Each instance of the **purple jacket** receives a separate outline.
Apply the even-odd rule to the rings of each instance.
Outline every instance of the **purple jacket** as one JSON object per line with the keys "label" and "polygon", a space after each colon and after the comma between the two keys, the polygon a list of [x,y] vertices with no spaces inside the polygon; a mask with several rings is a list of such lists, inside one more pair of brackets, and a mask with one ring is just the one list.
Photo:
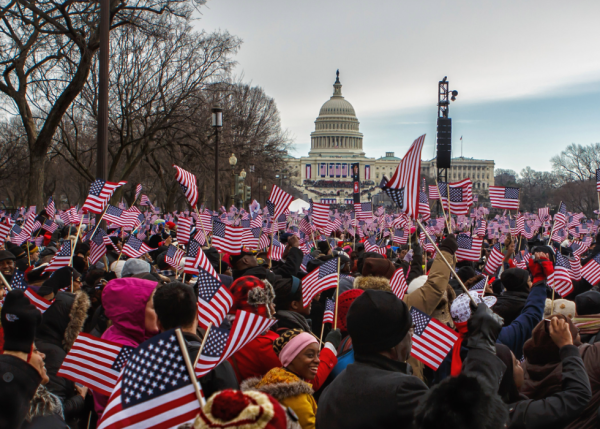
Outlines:
{"label": "purple jacket", "polygon": [[[104,333],[101,338],[110,341],[133,347],[137,347],[141,343],[154,335],[145,330],[145,312],[146,306],[156,287],[158,282],[133,278],[122,278],[109,281],[102,293],[102,303],[106,317],[113,323]],[[100,417],[108,401],[108,397],[94,391],[95,409]]]}

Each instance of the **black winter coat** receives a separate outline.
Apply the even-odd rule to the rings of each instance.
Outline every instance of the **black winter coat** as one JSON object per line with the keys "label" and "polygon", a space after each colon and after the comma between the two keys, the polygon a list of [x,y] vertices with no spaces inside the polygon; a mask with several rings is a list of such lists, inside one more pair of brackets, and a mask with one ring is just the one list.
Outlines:
{"label": "black winter coat", "polygon": [[364,429],[393,428],[397,429],[410,428],[412,424],[414,412],[421,398],[428,390],[427,386],[419,379],[407,373],[410,366],[404,363],[393,361],[379,354],[373,354],[365,355],[355,354],[355,363],[349,365],[324,391],[320,397],[317,418],[316,427],[320,429]]}
{"label": "black winter coat", "polygon": [[529,295],[529,292],[521,291],[506,291],[501,295],[497,295],[497,302],[493,307],[493,311],[504,319],[504,326],[507,326],[515,320],[521,313]]}
{"label": "black winter coat", "polygon": [[81,291],[76,294],[64,292],[59,292],[54,302],[43,315],[42,323],[37,333],[35,343],[40,352],[46,354],[45,364],[50,380],[46,387],[49,391],[60,398],[63,403],[65,419],[70,425],[75,426],[76,420],[84,409],[84,398],[76,392],[74,382],[65,378],[56,375],[66,356],[67,352],[77,336],[82,330],[90,303],[85,292]]}
{"label": "black winter coat", "polygon": [[33,398],[41,381],[41,377],[35,368],[23,360],[13,356],[7,355],[0,355],[0,428],[20,429],[29,409],[31,399]]}
{"label": "black winter coat", "polygon": [[[234,389],[239,390],[239,384],[235,375],[235,373],[230,363],[226,360],[218,365],[207,374],[199,379],[200,384],[207,399],[215,393],[222,390],[229,389]],[[184,337],[191,362],[195,362],[197,356],[201,345],[202,339],[198,336],[187,332],[183,332]]]}

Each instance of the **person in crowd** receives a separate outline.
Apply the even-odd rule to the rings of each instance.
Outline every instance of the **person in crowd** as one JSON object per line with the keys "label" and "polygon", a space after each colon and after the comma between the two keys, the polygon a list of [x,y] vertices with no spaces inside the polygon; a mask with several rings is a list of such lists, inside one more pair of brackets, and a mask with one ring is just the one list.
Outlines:
{"label": "person in crowd", "polygon": [[73,285],[73,291],[80,289],[81,283],[81,275],[71,267],[67,266],[68,267],[63,267],[52,273],[50,277],[44,281],[37,291],[37,294],[49,301],[52,301],[57,295],[61,289],[65,289],[71,290],[71,285]]}
{"label": "person in crowd", "polygon": [[[111,322],[108,328],[100,338],[135,348],[141,343],[159,332],[156,313],[154,309],[153,295],[158,283],[154,281],[145,280],[134,278],[122,278],[109,281],[102,292],[102,306],[105,316]],[[100,417],[109,398],[94,391],[95,409]]]}
{"label": "person in crowd", "polygon": [[[83,290],[75,293],[58,292],[50,307],[45,312],[42,317],[42,323],[38,329],[36,335],[35,343],[37,347],[46,357],[45,361],[50,381],[46,386],[49,392],[57,396],[63,402],[64,416],[70,426],[77,427],[79,420],[86,420],[82,414],[87,388],[78,386],[70,380],[56,375],[58,371],[85,323],[90,305],[89,297]],[[59,270],[48,280],[52,280],[58,274]],[[70,269],[70,267],[65,267],[60,270]]]}
{"label": "person in crowd", "polygon": [[242,383],[242,390],[246,391],[252,389],[267,393],[272,396],[285,406],[290,407],[298,417],[299,422],[302,429],[314,429],[316,423],[317,405],[312,395],[314,392],[312,386],[304,380],[311,380],[315,378],[319,365],[319,341],[312,335],[299,329],[290,329],[274,342],[273,347],[281,362],[281,367],[272,368],[262,379],[249,379]]}
{"label": "person in crowd", "polygon": [[166,262],[165,258],[168,252],[164,251],[157,256],[156,266],[158,270],[157,273],[162,276],[166,277],[170,281],[176,281],[176,272],[170,264]]}
{"label": "person in crowd", "polygon": [[292,276],[296,276],[302,262],[303,254],[299,247],[299,241],[298,237],[294,236],[289,239],[284,253],[285,263],[277,268],[270,270],[264,265],[259,265],[256,256],[256,252],[247,251],[243,248],[239,255],[233,255],[230,259],[234,279],[244,276],[254,276],[260,279],[266,279],[273,285],[278,278],[288,278]]}
{"label": "person in crowd", "polygon": [[520,315],[529,295],[530,287],[528,283],[530,275],[526,270],[515,268],[511,268],[502,272],[501,277],[501,281],[505,291],[501,294],[497,296],[497,301],[493,311],[500,315],[504,320],[505,325],[508,325]]}
{"label": "person in crowd", "polygon": [[15,262],[16,258],[15,258],[14,254],[7,250],[0,250],[0,272],[4,277],[6,281],[10,284],[13,275],[16,268]]}
{"label": "person in crowd", "polygon": [[[162,286],[156,290],[153,299],[156,314],[158,319],[157,324],[161,332],[171,329],[181,328],[191,362],[196,361],[203,339],[198,335],[197,300],[192,287],[180,282],[172,282]],[[199,380],[204,393],[208,397],[221,390],[230,389],[238,389],[239,385],[229,361],[224,361]]]}
{"label": "person in crowd", "polygon": [[0,428],[20,428],[26,417],[32,400],[40,384],[47,384],[49,380],[44,362],[45,355],[35,348],[34,341],[36,330],[41,322],[42,317],[40,311],[31,303],[22,290],[13,290],[6,295],[1,312],[1,322],[4,333],[4,349],[0,359]]}

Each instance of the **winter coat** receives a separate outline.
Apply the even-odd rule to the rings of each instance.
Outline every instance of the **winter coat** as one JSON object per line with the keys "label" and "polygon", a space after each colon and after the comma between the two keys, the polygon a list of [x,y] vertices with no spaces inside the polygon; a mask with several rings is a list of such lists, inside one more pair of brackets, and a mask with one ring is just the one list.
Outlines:
{"label": "winter coat", "polygon": [[74,294],[66,292],[59,292],[52,304],[43,315],[41,324],[37,331],[35,343],[39,351],[46,355],[45,364],[50,381],[46,386],[47,390],[60,398],[63,403],[65,420],[74,426],[84,408],[84,398],[77,393],[74,382],[65,378],[56,375],[58,371],[77,337],[82,330],[86,319],[88,310],[91,304],[88,296],[85,292],[80,290]]}
{"label": "winter coat", "polygon": [[317,409],[317,405],[312,395],[314,391],[309,384],[303,381],[297,376],[283,368],[279,367],[271,369],[262,379],[254,378],[246,380],[241,386],[242,390],[257,390],[269,394],[279,401],[283,406],[291,408],[297,416],[302,429],[314,429],[316,420]]}
{"label": "winter coat", "polygon": [[507,326],[520,315],[529,295],[529,292],[519,291],[506,291],[501,295],[497,296],[497,301],[494,306],[493,311],[504,319],[504,325]]}
{"label": "winter coat", "polygon": [[31,401],[28,413],[21,429],[69,429],[64,420],[63,413],[63,406],[60,398],[48,391],[45,386],[40,385],[34,397]]}
{"label": "winter coat", "polygon": [[[583,411],[576,419],[570,422],[566,428],[571,429],[590,429],[599,427],[598,409],[600,408],[600,344],[588,345],[590,344],[584,344],[578,347],[580,355],[582,359],[588,376],[592,391],[592,398]],[[550,363],[543,365],[533,365],[527,362],[524,364],[525,374],[525,380],[523,392],[527,394],[530,398],[541,398],[553,395],[561,391],[562,387],[562,381],[563,365],[560,363]]]}
{"label": "winter coat", "polygon": [[[134,278],[123,278],[109,281],[102,292],[102,303],[106,317],[113,323],[100,337],[106,340],[133,347],[137,346],[153,335],[145,330],[145,313],[146,305],[158,283],[156,282]],[[95,409],[100,418],[109,398],[94,391]]]}
{"label": "winter coat", "polygon": [[41,381],[41,377],[36,369],[22,359],[9,355],[0,355],[0,428],[4,428],[19,429],[28,413],[30,401],[34,396]]}
{"label": "winter coat", "polygon": [[[535,327],[541,320],[543,316],[546,299],[546,286],[545,282],[539,282],[531,288],[529,295],[520,315],[509,325],[503,327],[497,339],[497,343],[503,344],[510,348],[518,360],[523,356],[523,348],[524,344],[531,336],[532,332]],[[495,312],[495,305],[491,308]]]}
{"label": "winter coat", "polygon": [[361,354],[355,353],[355,363],[348,365],[345,370],[326,388],[320,397],[317,418],[317,428],[322,429],[362,429],[395,428],[402,429],[411,427],[414,412],[421,398],[428,390],[426,385],[416,377],[408,374],[410,366],[405,363],[393,361],[379,354]]}
{"label": "winter coat", "polygon": [[[224,361],[211,370],[209,373],[199,379],[200,384],[206,398],[210,397],[216,392],[227,389],[239,389],[239,384],[230,363],[228,361]],[[191,333],[183,332],[184,338],[190,359],[192,363],[196,360],[202,341],[200,337]]]}

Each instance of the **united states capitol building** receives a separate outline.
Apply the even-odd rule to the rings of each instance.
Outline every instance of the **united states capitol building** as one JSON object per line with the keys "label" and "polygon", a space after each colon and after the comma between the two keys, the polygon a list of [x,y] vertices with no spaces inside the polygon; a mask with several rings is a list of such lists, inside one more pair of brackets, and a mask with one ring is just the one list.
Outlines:
{"label": "united states capitol building", "polygon": [[[360,130],[354,107],[342,95],[342,87],[338,71],[333,88],[333,95],[322,106],[315,122],[315,129],[311,134],[311,148],[307,156],[297,158],[287,155],[286,160],[286,167],[291,184],[307,198],[319,202],[334,204],[352,204],[353,200],[352,193],[351,164],[359,163],[361,186],[361,201],[367,201],[382,191],[378,186],[384,174],[390,179],[401,160],[392,152],[386,152],[385,157],[375,158],[366,157],[363,148],[363,135]],[[452,158],[452,168],[448,173],[450,182],[467,177],[472,179],[475,193],[485,195],[489,186],[494,184],[494,161],[465,158]],[[433,179],[436,174],[436,159],[422,162],[422,175]]]}

